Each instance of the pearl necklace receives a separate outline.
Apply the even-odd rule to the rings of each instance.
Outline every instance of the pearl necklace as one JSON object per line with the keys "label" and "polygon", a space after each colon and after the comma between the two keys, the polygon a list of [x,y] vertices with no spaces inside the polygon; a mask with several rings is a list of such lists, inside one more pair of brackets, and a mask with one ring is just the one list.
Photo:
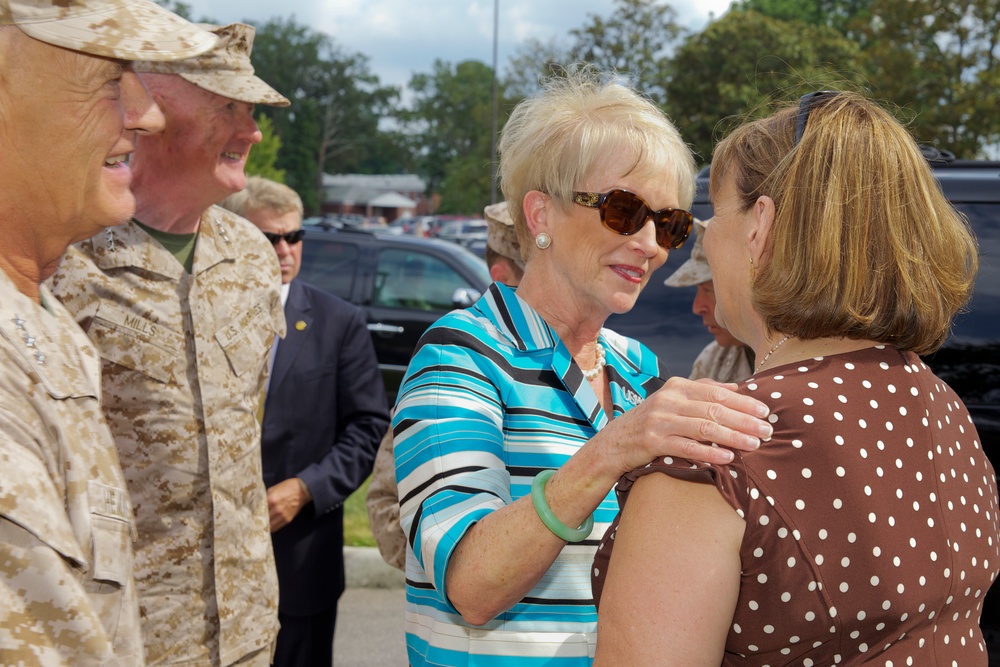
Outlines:
{"label": "pearl necklace", "polygon": [[606,363],[606,354],[605,349],[599,341],[596,344],[596,364],[594,368],[587,370],[580,368],[585,379],[589,381],[595,379],[602,371]]}
{"label": "pearl necklace", "polygon": [[782,345],[789,340],[790,336],[786,335],[776,344],[774,345],[761,361],[754,372],[755,373],[759,372],[763,366],[775,351]]}

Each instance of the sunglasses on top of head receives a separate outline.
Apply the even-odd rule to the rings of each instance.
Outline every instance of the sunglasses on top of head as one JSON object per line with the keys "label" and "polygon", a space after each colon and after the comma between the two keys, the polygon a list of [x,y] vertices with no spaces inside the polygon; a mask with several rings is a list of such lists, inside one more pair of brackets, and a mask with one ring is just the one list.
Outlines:
{"label": "sunglasses on top of head", "polygon": [[297,230],[283,234],[276,234],[267,232],[263,232],[265,236],[272,245],[276,245],[283,239],[288,245],[294,245],[300,242],[303,238],[305,234],[305,230],[301,228]]}
{"label": "sunglasses on top of head", "polygon": [[572,202],[582,206],[599,209],[601,221],[606,228],[621,235],[632,235],[638,232],[644,227],[647,220],[652,219],[654,223],[656,243],[667,250],[681,247],[691,231],[693,220],[692,213],[684,209],[666,208],[655,211],[638,195],[623,189],[616,188],[606,193],[580,192],[573,192]]}
{"label": "sunglasses on top of head", "polygon": [[805,130],[811,111],[816,104],[826,98],[837,95],[839,91],[822,90],[803,95],[800,99],[796,117],[796,123],[793,146],[796,146],[801,140]]}

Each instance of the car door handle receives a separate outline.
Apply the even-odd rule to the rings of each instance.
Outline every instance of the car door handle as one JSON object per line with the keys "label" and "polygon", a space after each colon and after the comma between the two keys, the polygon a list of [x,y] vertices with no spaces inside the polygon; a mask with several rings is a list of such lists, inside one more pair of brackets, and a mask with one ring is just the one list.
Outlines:
{"label": "car door handle", "polygon": [[381,323],[367,323],[367,328],[370,332],[374,332],[388,334],[398,334],[404,332],[404,327],[401,326],[389,325]]}

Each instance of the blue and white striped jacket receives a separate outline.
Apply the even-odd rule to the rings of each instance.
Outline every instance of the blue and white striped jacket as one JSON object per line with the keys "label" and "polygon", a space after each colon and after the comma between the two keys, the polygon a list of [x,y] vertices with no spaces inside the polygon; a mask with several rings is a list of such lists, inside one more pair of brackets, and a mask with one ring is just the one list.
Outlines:
{"label": "blue and white striped jacket", "polygon": [[[403,529],[408,536],[406,633],[410,664],[472,667],[584,666],[592,664],[596,639],[596,612],[591,595],[590,570],[597,546],[617,512],[617,502],[611,492],[595,512],[594,532],[583,543],[567,545],[548,572],[525,598],[484,626],[469,626],[449,602],[445,588],[447,568],[455,546],[471,526],[486,515],[530,493],[531,480],[539,471],[558,468],[608,422],[608,418],[565,346],[543,319],[511,289],[495,283],[473,307],[447,314],[423,335],[401,386],[393,420],[395,458]],[[605,329],[599,334],[605,350],[615,417],[633,407],[664,383],[657,357],[642,344]]]}

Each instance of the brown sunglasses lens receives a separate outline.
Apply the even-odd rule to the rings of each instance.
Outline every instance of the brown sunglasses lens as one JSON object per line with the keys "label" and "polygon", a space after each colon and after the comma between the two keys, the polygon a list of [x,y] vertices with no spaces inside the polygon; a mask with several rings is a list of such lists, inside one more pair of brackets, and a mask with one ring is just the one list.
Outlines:
{"label": "brown sunglasses lens", "polygon": [[657,215],[654,219],[656,230],[657,243],[667,249],[675,249],[680,248],[689,236],[693,223],[693,216],[687,211],[676,209],[662,215]]}
{"label": "brown sunglasses lens", "polygon": [[652,211],[643,200],[634,194],[626,191],[617,190],[609,193],[604,202],[603,221],[609,229],[623,235],[631,235],[641,230],[648,218],[652,215],[656,231],[656,240],[659,245],[668,249],[679,248],[687,238],[692,224],[692,217],[689,212],[679,209],[665,209],[661,211]]}

